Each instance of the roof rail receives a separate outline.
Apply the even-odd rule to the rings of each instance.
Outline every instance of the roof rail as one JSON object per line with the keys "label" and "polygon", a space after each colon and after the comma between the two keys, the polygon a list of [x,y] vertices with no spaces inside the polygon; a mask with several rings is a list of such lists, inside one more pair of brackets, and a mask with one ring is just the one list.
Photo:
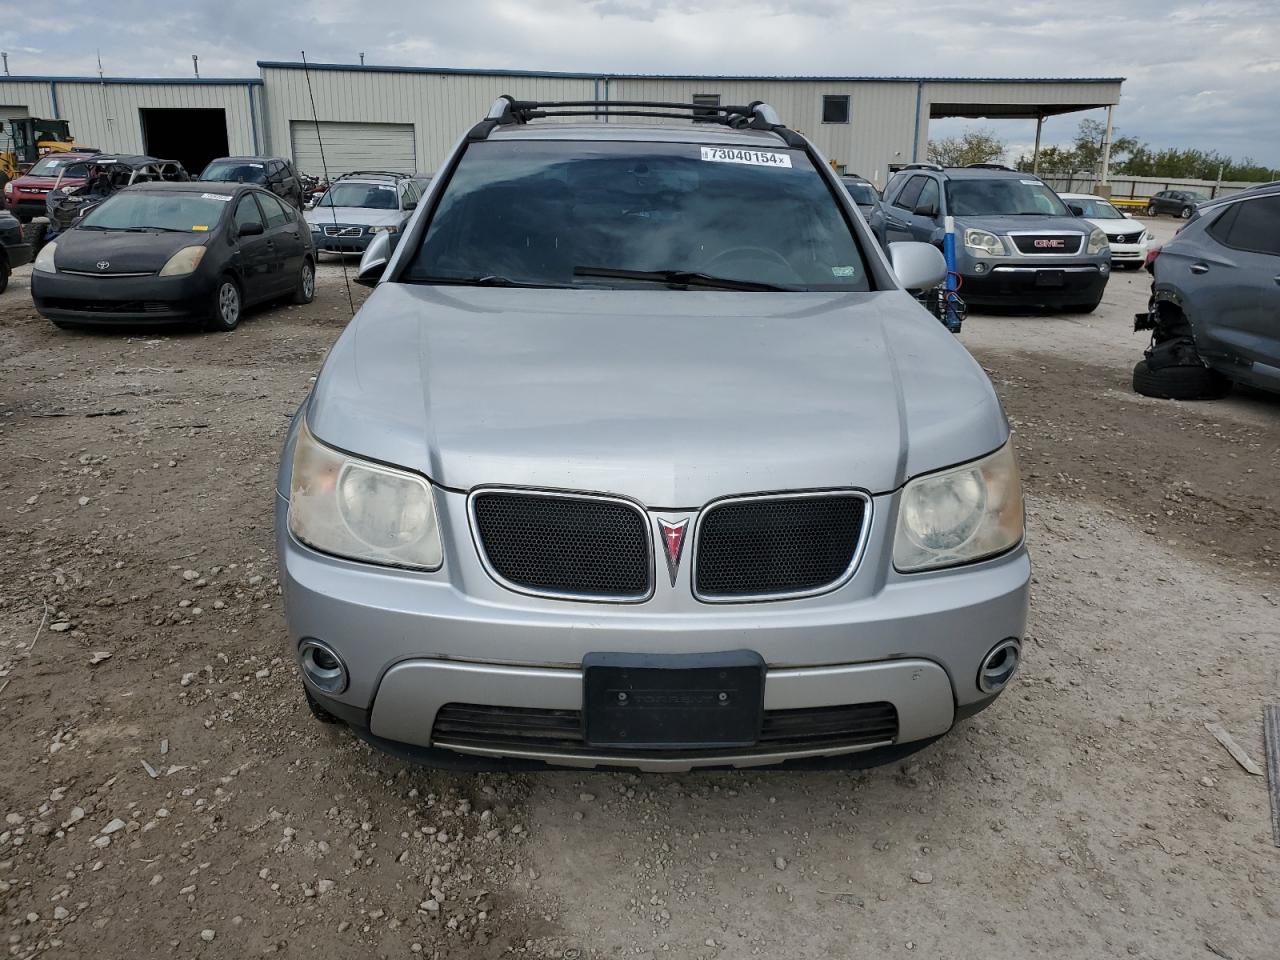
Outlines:
{"label": "roof rail", "polygon": [[356,170],[341,174],[337,179],[358,176],[386,176],[394,178],[410,178],[414,175],[396,171],[376,170]]}
{"label": "roof rail", "polygon": [[942,171],[944,168],[939,164],[931,162],[913,162],[904,165],[898,169],[903,170],[923,170]]}
{"label": "roof rail", "polygon": [[470,141],[486,140],[496,127],[514,124],[524,124],[535,119],[558,117],[640,117],[688,120],[725,125],[732,128],[764,130],[776,133],[791,147],[803,147],[804,139],[782,123],[776,110],[768,104],[758,100],[746,105],[716,105],[659,101],[619,100],[541,101],[519,101],[505,93],[494,101],[484,119],[475,125],[467,136]]}
{"label": "roof rail", "polygon": [[982,169],[999,170],[1011,172],[1016,172],[1014,169],[1004,164],[991,162],[977,162],[964,165],[965,169]]}

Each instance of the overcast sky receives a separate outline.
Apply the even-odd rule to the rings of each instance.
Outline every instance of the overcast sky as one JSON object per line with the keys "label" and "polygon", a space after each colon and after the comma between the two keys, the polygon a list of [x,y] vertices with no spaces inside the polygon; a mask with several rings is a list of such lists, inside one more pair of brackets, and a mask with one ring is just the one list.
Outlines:
{"label": "overcast sky", "polygon": [[[8,50],[12,74],[96,74],[99,49],[107,75],[190,76],[192,53],[197,53],[204,76],[255,76],[258,59],[296,60],[302,48],[315,61],[356,62],[362,50],[368,63],[611,72],[799,75],[1126,76],[1116,122],[1121,131],[1157,146],[1198,146],[1280,167],[1280,24],[1276,0],[998,0],[882,0],[876,4],[839,0],[315,0],[277,3],[247,0],[158,5],[153,0],[61,1],[51,6],[22,7],[0,1],[0,49]],[[934,134],[956,133],[967,124],[989,126],[1012,144],[1030,143],[1031,122],[946,121],[934,123]],[[1046,123],[1046,142],[1068,141],[1079,115]]]}

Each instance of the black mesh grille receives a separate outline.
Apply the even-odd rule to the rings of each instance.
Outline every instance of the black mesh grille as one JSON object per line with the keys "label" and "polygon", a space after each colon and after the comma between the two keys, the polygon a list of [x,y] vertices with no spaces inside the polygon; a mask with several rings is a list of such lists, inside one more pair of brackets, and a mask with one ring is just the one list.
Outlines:
{"label": "black mesh grille", "polygon": [[699,596],[727,598],[757,595],[799,593],[819,589],[840,579],[852,562],[864,522],[865,502],[861,496],[845,494],[776,498],[730,502],[710,508],[703,517],[696,538],[696,590]]}
{"label": "black mesh grille", "polygon": [[520,587],[538,592],[629,599],[640,599],[649,593],[651,564],[645,517],[638,510],[618,502],[567,496],[549,496],[502,492],[483,492],[475,497],[474,510],[479,540],[490,565],[502,578]]}
{"label": "black mesh grille", "polygon": [[1083,235],[1018,235],[1010,237],[1020,253],[1027,254],[1075,254],[1080,251],[1084,239]]}
{"label": "black mesh grille", "polygon": [[1128,234],[1108,234],[1108,241],[1118,243],[1138,243],[1141,236],[1141,231]]}
{"label": "black mesh grille", "polygon": [[545,753],[615,755],[634,759],[675,757],[695,751],[698,756],[763,754],[892,742],[898,735],[898,717],[894,705],[887,702],[765,711],[760,739],[754,748],[711,748],[692,751],[636,751],[587,748],[584,738],[582,716],[578,710],[559,710],[450,703],[438,710],[431,738],[446,745],[530,750]]}

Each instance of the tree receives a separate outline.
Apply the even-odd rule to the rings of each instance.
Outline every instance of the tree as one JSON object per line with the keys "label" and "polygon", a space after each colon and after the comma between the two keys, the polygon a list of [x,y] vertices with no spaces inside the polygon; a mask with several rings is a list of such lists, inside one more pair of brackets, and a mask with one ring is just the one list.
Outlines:
{"label": "tree", "polygon": [[[1100,173],[1106,128],[1105,123],[1090,118],[1080,121],[1073,146],[1077,165],[1075,169],[1081,172]],[[1110,163],[1113,169],[1137,150],[1146,146],[1130,136],[1120,136],[1118,129],[1113,127],[1110,154]]]}
{"label": "tree", "polygon": [[998,138],[992,130],[983,128],[977,129],[966,129],[961,136],[928,141],[927,157],[930,161],[943,166],[963,166],[974,163],[1000,162],[1004,158],[1007,148],[1005,142]]}

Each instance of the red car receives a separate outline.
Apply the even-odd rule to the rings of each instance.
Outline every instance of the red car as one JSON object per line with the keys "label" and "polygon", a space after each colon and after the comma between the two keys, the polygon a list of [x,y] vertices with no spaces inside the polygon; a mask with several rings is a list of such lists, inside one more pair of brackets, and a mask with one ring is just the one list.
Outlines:
{"label": "red car", "polygon": [[27,173],[4,184],[4,206],[20,220],[25,222],[36,216],[46,216],[46,200],[48,192],[56,185],[78,187],[84,183],[87,170],[86,160],[96,151],[51,153],[39,159]]}

